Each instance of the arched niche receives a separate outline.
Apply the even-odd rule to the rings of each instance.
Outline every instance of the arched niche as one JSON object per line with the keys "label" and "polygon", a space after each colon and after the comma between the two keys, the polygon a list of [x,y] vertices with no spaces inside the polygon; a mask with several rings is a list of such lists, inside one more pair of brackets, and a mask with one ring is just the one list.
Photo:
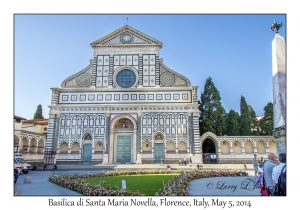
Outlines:
{"label": "arched niche", "polygon": [[242,154],[242,150],[241,143],[238,141],[234,141],[232,145],[233,153],[234,154]]}
{"label": "arched niche", "polygon": [[94,153],[97,154],[103,154],[103,144],[101,142],[97,142],[94,147]]}
{"label": "arched niche", "polygon": [[180,141],[178,144],[178,154],[187,154],[187,145],[184,141]]}
{"label": "arched niche", "polygon": [[80,144],[79,146],[78,142],[74,142],[71,146],[71,154],[79,154],[80,148]]}
{"label": "arched niche", "polygon": [[142,146],[143,153],[146,154],[151,154],[152,152],[152,150],[150,142],[148,140],[144,142]]}
{"label": "arched niche", "polygon": [[37,154],[43,154],[44,148],[44,140],[40,139],[38,142]]}
{"label": "arched niche", "polygon": [[269,152],[275,153],[276,154],[277,153],[277,149],[276,142],[273,140],[269,142]]}
{"label": "arched niche", "polygon": [[245,153],[246,154],[254,154],[254,152],[253,145],[251,141],[247,141],[244,143]]}
{"label": "arched niche", "polygon": [[66,142],[62,142],[59,148],[59,154],[67,154],[68,152],[68,144]]}
{"label": "arched niche", "polygon": [[166,153],[169,154],[175,154],[176,152],[176,147],[173,141],[169,141],[166,145]]}
{"label": "arched niche", "polygon": [[230,154],[230,146],[228,142],[226,141],[222,141],[222,143],[220,145],[221,150],[221,154]]}
{"label": "arched niche", "polygon": [[266,154],[266,150],[265,143],[261,141],[257,141],[256,143],[257,153],[260,154]]}

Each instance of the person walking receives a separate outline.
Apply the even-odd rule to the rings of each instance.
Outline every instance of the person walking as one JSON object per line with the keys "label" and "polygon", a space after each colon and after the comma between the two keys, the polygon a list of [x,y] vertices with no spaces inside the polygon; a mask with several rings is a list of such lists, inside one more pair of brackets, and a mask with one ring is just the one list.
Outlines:
{"label": "person walking", "polygon": [[181,162],[181,159],[179,159],[179,167],[182,163]]}
{"label": "person walking", "polygon": [[161,159],[161,165],[164,166],[164,160],[162,156]]}
{"label": "person walking", "polygon": [[258,169],[257,155],[255,153],[254,156],[252,159],[252,163],[254,168],[255,176],[257,175]]}
{"label": "person walking", "polygon": [[184,155],[184,161],[183,162],[186,167],[186,157]]}
{"label": "person walking", "polygon": [[15,185],[18,179],[18,175],[19,173],[17,168],[14,168],[14,181]]}
{"label": "person walking", "polygon": [[274,196],[275,190],[274,185],[272,180],[272,176],[273,168],[274,168],[276,164],[277,156],[275,153],[269,153],[268,156],[268,161],[266,161],[263,167],[263,171],[264,179],[266,187],[268,190],[271,196]]}

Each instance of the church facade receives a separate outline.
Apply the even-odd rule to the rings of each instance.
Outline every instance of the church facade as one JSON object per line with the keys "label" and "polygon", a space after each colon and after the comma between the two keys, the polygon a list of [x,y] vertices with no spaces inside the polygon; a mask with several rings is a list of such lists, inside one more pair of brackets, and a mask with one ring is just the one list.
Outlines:
{"label": "church facade", "polygon": [[[269,143],[273,141],[272,137],[235,137],[228,140],[226,137],[218,137],[209,132],[201,136],[199,132],[199,124],[197,90],[199,86],[192,86],[188,78],[167,67],[158,53],[162,47],[161,42],[127,25],[91,43],[93,51],[93,57],[86,68],[70,76],[63,81],[60,88],[52,88],[52,96],[50,108],[47,138],[45,146],[47,151],[55,151],[55,163],[82,163],[86,164],[93,163],[111,164],[120,163],[159,163],[162,157],[169,162],[176,162],[180,159],[192,159],[194,163],[202,163],[208,159],[212,162],[232,161],[232,154],[237,150],[239,155],[236,159],[251,159],[253,152],[257,151],[256,143],[261,141],[264,149],[262,154],[266,155],[269,150]],[[240,148],[234,151],[235,146]]]}
{"label": "church facade", "polygon": [[95,162],[110,163],[151,163],[160,162],[161,157],[167,160],[177,159],[192,155],[200,161],[200,140],[198,115],[197,86],[192,86],[189,80],[182,75],[168,68],[159,56],[159,50],[163,47],[161,42],[127,25],[90,44],[94,52],[94,57],[86,68],[64,80],[59,88],[52,88],[52,98],[50,108],[49,123],[46,148],[57,151],[56,161],[81,161],[85,163]]}

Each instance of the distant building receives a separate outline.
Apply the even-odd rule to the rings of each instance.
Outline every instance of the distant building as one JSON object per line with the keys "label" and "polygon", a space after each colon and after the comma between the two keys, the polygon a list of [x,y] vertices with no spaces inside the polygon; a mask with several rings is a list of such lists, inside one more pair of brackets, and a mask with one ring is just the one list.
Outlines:
{"label": "distant building", "polygon": [[48,119],[38,119],[28,120],[22,117],[14,115],[14,153],[19,153],[27,160],[32,161],[36,160],[39,162],[43,162],[44,155],[44,151],[48,126]]}
{"label": "distant building", "polygon": [[258,116],[255,118],[259,121],[263,118],[265,117],[263,116]]}

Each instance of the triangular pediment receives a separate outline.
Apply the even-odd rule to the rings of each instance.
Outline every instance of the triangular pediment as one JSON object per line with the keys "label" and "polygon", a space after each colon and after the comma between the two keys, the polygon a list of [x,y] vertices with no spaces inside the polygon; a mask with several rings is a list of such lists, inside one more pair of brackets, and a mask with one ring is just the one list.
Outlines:
{"label": "triangular pediment", "polygon": [[126,46],[135,47],[146,46],[153,47],[157,47],[161,48],[163,44],[159,41],[135,29],[127,25],[109,34],[104,37],[97,40],[92,43],[91,44],[92,48],[107,47],[117,47],[122,46],[122,47]]}

